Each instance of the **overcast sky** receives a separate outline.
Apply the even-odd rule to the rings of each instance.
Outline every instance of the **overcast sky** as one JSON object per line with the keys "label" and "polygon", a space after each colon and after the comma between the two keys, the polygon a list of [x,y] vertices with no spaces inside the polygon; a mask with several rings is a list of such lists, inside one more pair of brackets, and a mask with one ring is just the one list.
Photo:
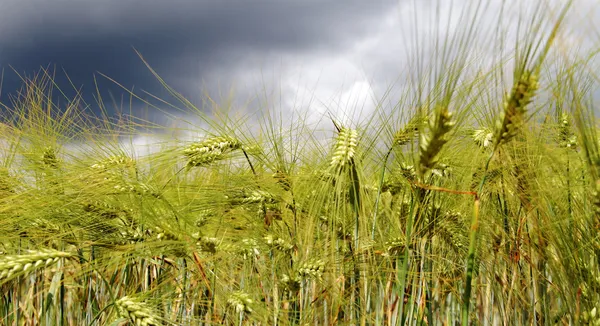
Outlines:
{"label": "overcast sky", "polygon": [[[433,26],[435,8],[439,8],[441,17],[456,17],[460,12],[448,4],[453,3],[459,7],[475,1],[417,0],[417,13],[413,12],[415,1],[405,0],[168,0],[0,0],[0,67],[5,71],[0,102],[7,103],[9,94],[20,87],[21,83],[13,70],[30,75],[44,67],[56,68],[58,85],[70,95],[75,94],[65,79],[65,71],[77,87],[82,87],[85,97],[93,108],[94,74],[105,97],[109,90],[120,96],[121,92],[109,81],[97,74],[101,71],[126,87],[162,96],[166,94],[132,48],[137,49],[166,82],[193,102],[198,103],[202,90],[214,94],[235,87],[237,98],[246,98],[261,90],[263,86],[280,94],[281,107],[286,109],[307,104],[312,97],[314,112],[322,112],[326,108],[344,111],[350,106],[371,108],[374,98],[381,97],[393,84],[400,88],[406,83],[407,66],[415,52],[410,37],[417,24],[424,39]],[[575,0],[575,13],[569,20],[572,40],[600,43],[599,31],[592,28],[594,20],[600,21],[599,9],[594,0]],[[479,29],[492,29],[500,0],[490,0],[490,6],[482,16]],[[493,50],[479,43],[481,53],[490,55]],[[521,1],[531,3],[545,0]]]}

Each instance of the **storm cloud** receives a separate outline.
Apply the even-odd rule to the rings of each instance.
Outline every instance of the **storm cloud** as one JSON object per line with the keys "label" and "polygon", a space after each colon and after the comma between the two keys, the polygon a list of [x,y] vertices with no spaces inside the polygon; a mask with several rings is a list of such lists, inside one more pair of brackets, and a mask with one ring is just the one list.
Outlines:
{"label": "storm cloud", "polygon": [[[85,100],[92,102],[94,74],[105,97],[109,91],[119,97],[124,91],[96,73],[105,74],[127,88],[133,88],[163,97],[165,91],[133,50],[138,51],[166,82],[193,102],[198,101],[203,90],[215,91],[236,84],[240,96],[247,96],[267,85],[280,89],[283,95],[282,102],[288,106],[297,105],[299,96],[317,97],[324,106],[373,106],[372,99],[386,92],[386,88],[405,77],[410,55],[415,56],[414,45],[421,40],[410,40],[417,32],[424,37],[434,33],[450,34],[452,30],[443,30],[445,21],[439,22],[438,31],[427,30],[440,17],[457,17],[461,12],[448,6],[446,1],[381,0],[377,1],[349,0],[268,0],[254,1],[232,0],[209,1],[201,0],[100,0],[0,0],[0,67],[5,71],[0,102],[6,102],[8,95],[23,85],[14,71],[30,75],[43,67],[57,70],[56,83],[70,95],[74,95],[65,77],[66,72],[78,89],[81,85]],[[592,1],[580,1],[577,8],[585,8],[571,23],[580,23],[584,14],[593,22]],[[491,1],[486,13],[494,18],[499,1]],[[481,27],[492,29],[493,19],[480,19]],[[469,1],[453,1],[464,7]],[[437,8],[443,12],[437,16],[431,13]],[[455,20],[450,28],[460,28]],[[421,53],[426,57],[432,53]]]}
{"label": "storm cloud", "polygon": [[[311,53],[325,56],[341,52],[369,34],[378,20],[398,4],[394,1],[379,1],[375,3],[360,1],[188,1],[184,0],[166,1],[129,0],[78,1],[72,0],[47,1],[41,0],[0,0],[0,66],[5,68],[3,91],[5,95],[22,85],[14,72],[30,74],[42,67],[57,68],[57,84],[69,88],[65,81],[63,69],[77,86],[84,85],[84,93],[93,92],[93,74],[101,72],[128,88],[134,86],[157,95],[161,93],[161,87],[134,51],[134,47],[168,83],[183,94],[191,96],[200,91],[198,82],[209,77],[222,79],[207,81],[214,84],[231,82],[229,76],[238,74],[240,68],[250,62],[260,63],[261,58]],[[101,88],[118,90],[100,76]]]}

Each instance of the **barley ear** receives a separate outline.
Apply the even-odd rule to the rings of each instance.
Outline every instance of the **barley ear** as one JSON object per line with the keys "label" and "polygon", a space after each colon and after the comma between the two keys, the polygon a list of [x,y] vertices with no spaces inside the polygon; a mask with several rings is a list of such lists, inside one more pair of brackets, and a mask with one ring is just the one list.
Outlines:
{"label": "barley ear", "polygon": [[404,126],[403,128],[397,131],[394,135],[394,145],[402,146],[410,142],[419,132],[419,128],[423,120],[420,114],[415,114]]}
{"label": "barley ear", "polygon": [[563,113],[560,117],[558,135],[558,140],[560,147],[576,150],[578,146],[577,140],[577,136],[572,131],[570,118],[567,113]]}
{"label": "barley ear", "polygon": [[72,253],[46,249],[43,250],[33,251],[26,254],[12,255],[8,255],[0,257],[0,283],[5,282],[23,273],[50,266],[56,263],[61,258],[70,258],[76,256]]}
{"label": "barley ear", "polygon": [[237,291],[232,293],[229,297],[227,301],[227,306],[233,309],[237,313],[244,313],[249,314],[253,312],[253,310],[251,307],[254,302],[250,297],[250,295],[241,291]]}
{"label": "barley ear", "polygon": [[313,259],[303,263],[298,269],[297,273],[299,277],[303,280],[307,280],[314,279],[320,280],[322,278],[325,268],[325,261],[318,259]]}
{"label": "barley ear", "polygon": [[226,153],[236,150],[241,148],[241,143],[236,139],[229,137],[213,137],[203,141],[189,145],[183,150],[183,154],[188,158],[187,165],[189,167],[195,167],[204,166],[216,161],[223,159]]}
{"label": "barley ear", "polygon": [[472,136],[473,141],[480,147],[484,149],[489,148],[494,142],[494,132],[491,130],[487,128],[481,128],[483,129],[478,129],[473,131]]}
{"label": "barley ear", "polygon": [[54,169],[58,168],[60,161],[57,157],[55,148],[51,146],[47,146],[44,150],[41,157],[41,161],[44,166]]}
{"label": "barley ear", "polygon": [[424,177],[427,172],[434,168],[437,161],[438,155],[442,148],[449,140],[448,134],[454,125],[455,123],[452,119],[452,113],[448,111],[448,108],[444,106],[440,106],[429,122],[426,132],[421,134],[420,143],[420,157],[419,155],[420,168],[419,172],[421,177]]}
{"label": "barley ear", "polygon": [[146,303],[140,300],[126,296],[119,299],[115,302],[115,306],[117,310],[120,317],[128,319],[134,323],[134,325],[145,326],[155,326],[162,325],[152,308]]}
{"label": "barley ear", "polygon": [[537,76],[530,71],[526,70],[521,75],[514,85],[510,94],[504,103],[504,109],[497,120],[494,138],[494,149],[500,145],[509,141],[514,137],[519,129],[522,125],[525,117],[526,107],[530,102],[539,86]]}
{"label": "barley ear", "polygon": [[353,164],[353,160],[356,152],[358,134],[356,130],[342,127],[339,131],[334,148],[330,166],[335,169],[344,167]]}

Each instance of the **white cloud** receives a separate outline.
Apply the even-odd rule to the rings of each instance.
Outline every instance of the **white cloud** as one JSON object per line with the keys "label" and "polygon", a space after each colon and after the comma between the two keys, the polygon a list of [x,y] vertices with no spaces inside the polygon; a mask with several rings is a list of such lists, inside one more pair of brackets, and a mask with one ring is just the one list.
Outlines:
{"label": "white cloud", "polygon": [[[331,49],[316,49],[312,51],[297,53],[270,51],[256,51],[247,53],[244,59],[228,66],[217,66],[202,75],[202,82],[191,80],[199,90],[209,81],[213,85],[234,85],[241,103],[251,96],[263,96],[265,89],[270,106],[285,112],[309,112],[307,123],[317,123],[331,130],[331,124],[325,114],[329,113],[341,123],[347,125],[358,125],[375,110],[376,102],[382,100],[388,90],[388,105],[392,107],[404,92],[410,92],[409,77],[419,59],[423,69],[441,60],[441,53],[435,56],[434,47],[442,48],[444,40],[450,40],[453,35],[462,36],[471,26],[475,32],[463,49],[471,52],[475,60],[468,62],[467,73],[476,73],[479,68],[489,69],[503,60],[510,59],[514,49],[518,15],[524,20],[540,2],[529,2],[497,0],[483,1],[474,26],[471,17],[479,0],[448,1],[429,0],[425,1],[399,1],[396,7],[372,22],[367,31],[343,48]],[[599,45],[590,40],[593,36],[589,29],[580,26],[593,24],[591,17],[600,17],[597,11],[599,6],[591,0],[580,0],[574,7],[557,42],[557,47],[572,49],[579,43],[588,48]],[[504,49],[500,48],[495,35],[501,7],[503,3],[505,11],[502,22],[506,37]],[[548,21],[541,36],[546,35],[558,12],[543,12]],[[551,0],[544,7],[557,9],[565,1]],[[504,66],[508,77],[512,76],[510,62]],[[456,47],[458,41],[448,45]],[[265,109],[259,105],[253,109]]]}

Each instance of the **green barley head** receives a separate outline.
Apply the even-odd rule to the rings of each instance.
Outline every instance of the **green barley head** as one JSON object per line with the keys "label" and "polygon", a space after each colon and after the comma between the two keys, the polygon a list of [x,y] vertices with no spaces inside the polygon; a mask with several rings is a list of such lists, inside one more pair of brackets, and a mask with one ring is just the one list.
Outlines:
{"label": "green barley head", "polygon": [[229,137],[213,137],[203,141],[189,145],[183,150],[183,154],[187,157],[188,161],[187,163],[188,167],[193,167],[204,166],[216,161],[224,158],[224,155],[228,152],[236,150],[241,148],[241,143],[236,139]]}
{"label": "green barley head", "polygon": [[42,154],[41,161],[44,166],[55,169],[59,167],[58,166],[60,162],[58,158],[57,159],[56,151],[53,146],[49,146],[44,149],[44,150]]}
{"label": "green barley head", "polygon": [[120,317],[129,319],[129,320],[133,321],[136,326],[157,326],[162,324],[159,320],[159,318],[150,306],[146,303],[137,299],[126,296],[119,299],[114,303],[116,307],[120,316]]}
{"label": "green barley head", "polygon": [[354,129],[344,128],[340,128],[333,151],[333,155],[330,164],[332,168],[341,168],[351,164],[355,155],[358,142],[358,132]]}
{"label": "green barley head", "polygon": [[107,158],[98,163],[92,165],[91,168],[97,171],[105,171],[117,168],[135,167],[135,160],[132,158],[125,155],[115,155]]}
{"label": "green barley head", "polygon": [[276,202],[276,199],[274,195],[266,191],[258,189],[254,189],[256,190],[253,190],[242,199],[242,202],[246,204],[259,203],[272,203]]}
{"label": "green barley head", "polygon": [[420,157],[419,155],[420,168],[419,172],[422,178],[428,171],[434,168],[437,162],[438,155],[442,148],[449,140],[448,134],[451,130],[455,123],[452,119],[452,113],[448,111],[448,108],[444,106],[439,106],[437,112],[432,117],[429,122],[426,132],[421,134],[420,143]]}
{"label": "green barley head", "polygon": [[201,237],[197,242],[197,246],[199,247],[201,251],[207,252],[213,254],[217,252],[217,248],[219,244],[219,242],[217,238],[211,237]]}
{"label": "green barley head", "polygon": [[593,191],[591,193],[592,197],[592,201],[594,212],[596,216],[600,216],[600,179],[596,181]]}
{"label": "green barley head", "polygon": [[4,282],[9,280],[20,274],[35,270],[41,268],[48,267],[56,263],[60,258],[70,258],[76,256],[72,253],[59,251],[48,249],[42,249],[44,250],[32,251],[26,254],[10,255],[0,256],[0,282]]}
{"label": "green barley head", "polygon": [[415,169],[413,165],[409,165],[403,162],[400,166],[400,170],[399,172],[402,177],[412,182],[416,180],[417,175]]}
{"label": "green barley head", "polygon": [[522,125],[525,117],[526,107],[531,101],[535,93],[539,86],[537,76],[529,71],[525,71],[514,85],[512,90],[508,97],[504,103],[504,109],[501,113],[496,123],[496,128],[494,138],[494,148],[511,140]]}
{"label": "green barley head", "polygon": [[577,136],[572,132],[570,120],[568,114],[564,113],[560,116],[559,127],[559,131],[558,140],[561,147],[567,148],[575,150],[577,147]]}
{"label": "green barley head", "polygon": [[484,149],[488,148],[493,144],[494,140],[494,135],[493,131],[487,128],[481,128],[483,129],[478,129],[473,131],[472,137],[474,142],[480,147]]}
{"label": "green barley head", "polygon": [[260,253],[258,242],[256,239],[250,238],[246,238],[241,240],[241,242],[237,244],[239,254],[241,255],[244,260],[251,258],[257,257]]}
{"label": "green barley head", "polygon": [[405,248],[405,242],[403,238],[397,237],[395,238],[389,239],[389,240],[385,242],[385,254],[389,256],[396,256],[401,253],[404,252]]}
{"label": "green barley head", "polygon": [[301,289],[301,283],[302,279],[298,276],[294,277],[286,274],[283,274],[281,280],[281,284],[283,288],[291,292],[295,292]]}
{"label": "green barley head", "polygon": [[272,250],[277,250],[281,252],[288,253],[292,252],[294,248],[293,244],[281,238],[275,236],[271,234],[269,234],[263,238],[264,241],[268,247]]}
{"label": "green barley head", "polygon": [[417,135],[418,135],[419,131],[421,125],[424,121],[421,116],[417,114],[410,119],[403,128],[397,131],[394,135],[394,144],[400,146],[404,145],[408,143]]}
{"label": "green barley head", "polygon": [[320,259],[313,259],[304,263],[298,268],[297,273],[300,278],[304,280],[315,279],[321,279],[323,275],[325,268],[325,262]]}
{"label": "green barley head", "polygon": [[252,305],[254,301],[251,299],[250,295],[244,292],[240,291],[234,291],[229,297],[227,301],[227,305],[231,308],[237,313],[244,313],[249,314],[253,312]]}

